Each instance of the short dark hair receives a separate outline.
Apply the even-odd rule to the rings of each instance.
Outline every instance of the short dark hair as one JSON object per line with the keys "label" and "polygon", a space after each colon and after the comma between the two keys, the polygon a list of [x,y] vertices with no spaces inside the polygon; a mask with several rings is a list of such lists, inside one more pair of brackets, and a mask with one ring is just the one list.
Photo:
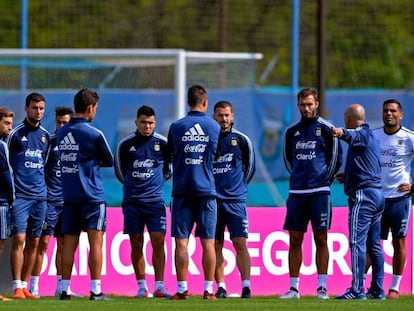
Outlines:
{"label": "short dark hair", "polygon": [[199,85],[194,85],[189,88],[187,93],[188,105],[192,107],[199,105],[203,102],[203,100],[207,99],[208,95],[206,90],[203,86]]}
{"label": "short dark hair", "polygon": [[10,108],[4,107],[0,107],[0,120],[1,120],[5,117],[14,117],[14,112],[9,109]]}
{"label": "short dark hair", "polygon": [[383,102],[383,106],[387,104],[397,104],[398,108],[402,111],[402,107],[399,101],[395,99],[388,99]]}
{"label": "short dark hair", "polygon": [[44,96],[39,93],[34,92],[27,95],[25,102],[25,106],[28,107],[29,107],[31,102],[33,101],[37,103],[41,101],[47,102],[46,101],[44,97]]}
{"label": "short dark hair", "polygon": [[144,115],[149,117],[151,116],[155,116],[155,112],[153,108],[149,106],[145,105],[142,105],[142,106],[138,108],[137,113],[137,117],[138,119],[140,115]]}
{"label": "short dark hair", "polygon": [[217,108],[223,108],[230,107],[232,113],[233,111],[233,107],[231,103],[227,101],[223,101],[225,100],[221,101],[220,101],[215,104],[214,108],[214,112],[215,112]]}
{"label": "short dark hair", "polygon": [[68,115],[72,116],[73,114],[73,109],[69,107],[60,106],[55,108],[55,115],[56,117],[60,117],[63,116]]}
{"label": "short dark hair", "polygon": [[301,90],[300,90],[297,95],[297,100],[299,101],[300,99],[308,97],[310,95],[312,95],[315,99],[316,101],[320,100],[318,99],[318,95],[316,91],[317,90],[315,90],[311,88],[305,88]]}
{"label": "short dark hair", "polygon": [[74,108],[76,113],[82,113],[86,112],[88,106],[97,104],[99,100],[99,97],[97,93],[93,91],[86,88],[82,88],[74,97]]}

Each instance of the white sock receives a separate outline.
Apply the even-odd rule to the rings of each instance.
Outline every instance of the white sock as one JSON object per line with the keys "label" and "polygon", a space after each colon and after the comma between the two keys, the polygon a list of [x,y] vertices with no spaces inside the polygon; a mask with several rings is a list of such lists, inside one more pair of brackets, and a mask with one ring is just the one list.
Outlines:
{"label": "white sock", "polygon": [[56,280],[56,291],[59,295],[61,292],[61,286],[62,276],[60,275],[55,276],[57,277]]}
{"label": "white sock", "polygon": [[39,290],[39,276],[35,276],[31,275],[30,278],[30,292],[32,293],[36,292],[37,294]]}
{"label": "white sock", "polygon": [[250,288],[250,280],[242,280],[242,288],[246,287]]}
{"label": "white sock", "polygon": [[27,289],[28,282],[24,281],[21,281],[22,288],[26,288]]}
{"label": "white sock", "polygon": [[69,296],[68,290],[70,285],[70,280],[68,280],[62,279],[61,282],[61,292],[65,291]]}
{"label": "white sock", "polygon": [[138,287],[139,289],[143,289],[147,290],[147,286],[146,281],[145,279],[139,279],[141,280],[137,280]]}
{"label": "white sock", "polygon": [[178,293],[182,293],[181,294],[188,290],[188,289],[187,285],[188,287],[187,281],[178,281],[177,285],[178,289]]}
{"label": "white sock", "polygon": [[208,292],[208,293],[212,293],[213,291],[213,283],[215,282],[206,280],[204,282],[204,290]]}
{"label": "white sock", "polygon": [[299,292],[299,277],[290,277],[290,287],[292,287],[298,290]]}
{"label": "white sock", "polygon": [[321,286],[325,288],[327,287],[327,275],[325,274],[318,274],[318,287],[322,287]]}
{"label": "white sock", "polygon": [[164,282],[162,281],[156,281],[155,284],[155,290],[163,290],[164,288]]}
{"label": "white sock", "polygon": [[12,282],[13,290],[15,290],[17,288],[22,288],[21,280],[13,280]]}
{"label": "white sock", "polygon": [[99,279],[94,279],[96,280],[91,280],[90,285],[91,290],[93,293],[97,295],[102,293],[101,284],[101,280]]}
{"label": "white sock", "polygon": [[397,275],[393,274],[392,279],[392,280],[390,288],[391,289],[399,292],[400,283],[402,278],[402,275]]}
{"label": "white sock", "polygon": [[225,290],[226,290],[226,286],[225,282],[218,282],[217,285],[218,288],[221,287]]}

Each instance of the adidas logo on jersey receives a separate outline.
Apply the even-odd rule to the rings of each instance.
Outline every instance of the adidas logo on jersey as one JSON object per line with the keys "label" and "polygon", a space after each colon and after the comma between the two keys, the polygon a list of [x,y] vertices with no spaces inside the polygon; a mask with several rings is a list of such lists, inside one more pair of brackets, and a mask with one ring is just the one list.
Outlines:
{"label": "adidas logo on jersey", "polygon": [[76,142],[71,132],[70,132],[60,141],[59,146],[59,150],[79,150],[79,146]]}
{"label": "adidas logo on jersey", "polygon": [[197,123],[187,131],[185,133],[183,137],[182,136],[182,141],[193,141],[208,142],[209,140],[209,136],[205,134],[199,123]]}

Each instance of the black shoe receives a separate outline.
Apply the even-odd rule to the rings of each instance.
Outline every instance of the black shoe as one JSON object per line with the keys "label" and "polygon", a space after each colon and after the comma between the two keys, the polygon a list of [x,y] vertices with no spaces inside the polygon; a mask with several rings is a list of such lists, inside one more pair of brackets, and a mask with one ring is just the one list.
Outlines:
{"label": "black shoe", "polygon": [[251,291],[249,287],[243,287],[242,291],[241,298],[251,298]]}
{"label": "black shoe", "polygon": [[174,300],[184,300],[188,299],[188,292],[187,290],[183,293],[178,292],[171,296],[169,299]]}
{"label": "black shoe", "polygon": [[223,298],[227,298],[227,294],[226,290],[222,287],[219,287],[216,293],[215,292],[215,297],[219,299]]}
{"label": "black shoe", "polygon": [[102,292],[100,294],[96,294],[91,291],[90,294],[90,296],[89,300],[98,301],[107,301],[112,300],[108,297]]}
{"label": "black shoe", "polygon": [[59,300],[71,300],[71,295],[68,295],[66,291],[62,291],[60,295]]}

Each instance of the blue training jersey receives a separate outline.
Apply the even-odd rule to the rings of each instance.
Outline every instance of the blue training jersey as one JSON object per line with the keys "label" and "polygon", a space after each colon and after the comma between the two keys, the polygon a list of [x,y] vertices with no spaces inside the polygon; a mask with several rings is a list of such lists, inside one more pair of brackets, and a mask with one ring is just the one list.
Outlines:
{"label": "blue training jersey", "polygon": [[185,196],[197,196],[216,197],[215,182],[213,172],[213,162],[216,152],[220,128],[216,121],[201,112],[195,111],[190,111],[185,117],[172,123],[169,130],[168,137],[168,152],[173,164],[173,180],[172,197]]}
{"label": "blue training jersey", "polygon": [[378,142],[368,124],[364,124],[354,130],[344,129],[341,139],[349,144],[345,168],[344,192],[348,195],[350,195],[358,189],[370,187],[375,188],[381,188],[381,162],[380,157],[381,153],[379,140]]}
{"label": "blue training jersey", "polygon": [[289,192],[292,194],[310,194],[318,192],[330,193],[330,186],[334,178],[342,163],[342,150],[341,145],[338,139],[333,137],[331,133],[332,124],[318,116],[311,119],[303,118],[298,122],[287,128],[284,135],[283,150],[284,159],[286,167],[290,174],[290,188]]}
{"label": "blue training jersey", "polygon": [[61,177],[60,167],[59,150],[58,151],[56,132],[52,134],[51,139],[50,150],[47,162],[45,168],[45,178],[47,189],[47,200],[51,202],[59,202],[63,201],[63,195]]}
{"label": "blue training jersey", "polygon": [[113,164],[113,156],[109,146],[103,133],[95,127],[91,126],[85,118],[73,117],[68,123],[57,131],[57,138],[60,157],[60,162],[64,201],[72,203],[101,203],[105,202],[105,197],[102,178],[100,172],[100,167],[111,167]]}
{"label": "blue training jersey", "polygon": [[164,193],[163,188],[164,182],[164,178],[167,179],[171,174],[169,163],[166,152],[167,142],[167,138],[155,132],[150,136],[143,136],[137,131],[122,139],[118,144],[115,156],[115,174],[117,178],[123,185],[123,204],[138,202],[150,202],[159,201],[164,199]]}
{"label": "blue training jersey", "polygon": [[0,140],[0,205],[7,205],[11,206],[14,200],[15,193],[14,192],[14,188],[12,172],[9,161],[9,151],[7,146],[4,141]]}
{"label": "blue training jersey", "polygon": [[221,199],[243,201],[247,200],[247,186],[254,174],[255,170],[255,152],[251,141],[248,136],[240,132],[233,127],[230,132],[220,132],[219,141],[216,158],[213,165],[214,169],[213,170],[216,185],[217,197]]}
{"label": "blue training jersey", "polygon": [[11,132],[7,139],[10,157],[10,164],[13,170],[16,197],[19,197],[31,199],[46,200],[47,195],[44,171],[44,167],[47,160],[51,137],[49,132],[41,126],[35,127],[29,124],[26,119],[22,123],[18,124]]}

